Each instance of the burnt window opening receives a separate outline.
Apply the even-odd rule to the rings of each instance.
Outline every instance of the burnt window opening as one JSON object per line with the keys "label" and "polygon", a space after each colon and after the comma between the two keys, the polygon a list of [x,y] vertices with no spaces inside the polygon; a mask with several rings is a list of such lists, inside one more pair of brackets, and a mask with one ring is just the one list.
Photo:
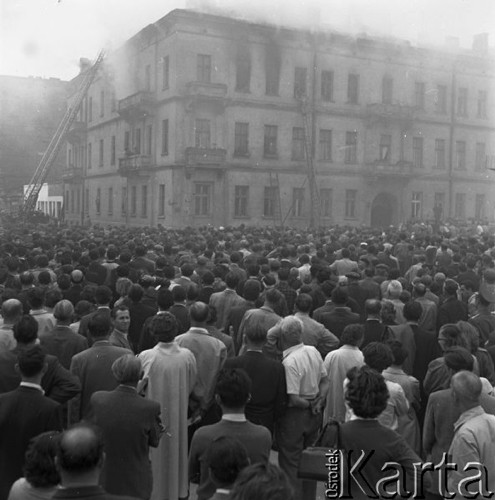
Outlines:
{"label": "burnt window opening", "polygon": [[239,92],[250,92],[251,63],[251,59],[249,51],[246,47],[240,47],[237,52],[236,65],[236,85],[235,90]]}
{"label": "burnt window opening", "polygon": [[294,71],[294,97],[297,99],[306,96],[307,91],[306,87],[307,77],[307,69],[303,67],[296,67]]}
{"label": "burnt window opening", "polygon": [[266,95],[277,96],[279,95],[280,72],[281,66],[281,55],[279,47],[273,43],[266,46],[265,59],[266,85]]}

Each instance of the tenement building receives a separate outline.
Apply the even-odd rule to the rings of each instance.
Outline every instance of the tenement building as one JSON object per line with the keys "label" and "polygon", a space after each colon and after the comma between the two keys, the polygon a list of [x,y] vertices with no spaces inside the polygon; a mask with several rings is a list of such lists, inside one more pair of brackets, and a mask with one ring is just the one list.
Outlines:
{"label": "tenement building", "polygon": [[[185,226],[257,224],[298,226],[340,224],[385,226],[413,220],[454,219],[494,219],[495,208],[493,162],[495,137],[494,100],[495,64],[485,35],[476,36],[472,49],[413,47],[409,42],[284,28],[176,9],[126,42],[121,48],[107,55],[68,137],[67,166],[64,175],[65,218],[72,223]],[[84,74],[71,81],[73,93]]]}

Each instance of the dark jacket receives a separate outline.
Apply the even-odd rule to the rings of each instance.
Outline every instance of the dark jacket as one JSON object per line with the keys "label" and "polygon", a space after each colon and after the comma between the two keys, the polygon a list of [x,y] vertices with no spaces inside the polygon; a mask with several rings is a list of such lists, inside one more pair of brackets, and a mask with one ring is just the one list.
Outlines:
{"label": "dark jacket", "polygon": [[157,402],[140,397],[133,388],[120,385],[115,390],[108,392],[100,391],[93,394],[90,401],[91,408],[90,413],[92,421],[102,429],[105,448],[106,458],[100,478],[100,482],[107,492],[118,495],[130,495],[145,499],[150,498],[153,484],[151,465],[149,459],[149,446],[157,447],[161,433],[160,406]]}
{"label": "dark jacket", "polygon": [[108,493],[100,486],[94,486],[74,487],[57,489],[52,498],[62,500],[76,499],[81,500],[139,500],[138,498],[134,497],[115,495]]}

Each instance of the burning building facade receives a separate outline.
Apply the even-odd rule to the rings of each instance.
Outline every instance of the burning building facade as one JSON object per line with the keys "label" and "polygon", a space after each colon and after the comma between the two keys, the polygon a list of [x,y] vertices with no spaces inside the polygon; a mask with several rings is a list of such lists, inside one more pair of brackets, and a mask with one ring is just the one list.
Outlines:
{"label": "burning building facade", "polygon": [[[185,226],[256,224],[298,226],[340,224],[385,226],[412,220],[441,218],[494,220],[493,178],[487,166],[495,145],[494,98],[495,64],[484,39],[478,39],[471,50],[416,48],[405,42],[281,28],[177,9],[155,23],[148,26],[107,57],[68,136],[67,167],[63,175],[65,218],[72,223]],[[71,83],[76,92],[78,78]]]}

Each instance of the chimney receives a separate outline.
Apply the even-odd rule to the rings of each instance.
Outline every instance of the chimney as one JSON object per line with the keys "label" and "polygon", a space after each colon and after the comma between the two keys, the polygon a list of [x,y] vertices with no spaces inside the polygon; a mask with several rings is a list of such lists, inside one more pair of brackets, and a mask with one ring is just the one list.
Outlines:
{"label": "chimney", "polygon": [[474,52],[483,53],[487,53],[488,49],[488,45],[489,37],[488,33],[482,33],[474,35],[473,40],[472,49]]}
{"label": "chimney", "polygon": [[91,66],[92,65],[90,60],[87,58],[85,58],[81,57],[79,63],[80,69],[80,73],[83,73],[88,70]]}

